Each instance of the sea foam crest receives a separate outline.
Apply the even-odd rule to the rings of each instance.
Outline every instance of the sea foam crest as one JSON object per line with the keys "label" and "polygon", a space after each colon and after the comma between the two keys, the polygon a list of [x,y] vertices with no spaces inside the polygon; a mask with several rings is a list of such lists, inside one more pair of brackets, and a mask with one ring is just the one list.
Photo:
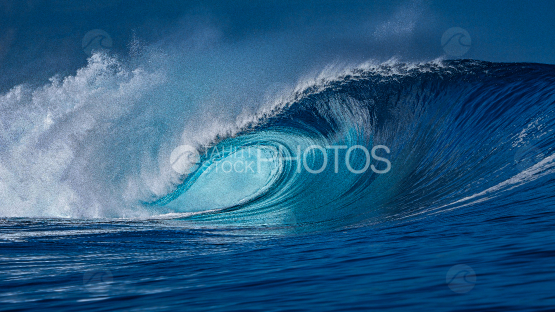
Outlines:
{"label": "sea foam crest", "polygon": [[139,68],[132,70],[125,69],[116,59],[103,54],[95,54],[90,58],[87,66],[77,71],[75,75],[63,78],[53,77],[47,85],[36,88],[26,85],[19,85],[0,97],[0,124],[2,128],[0,154],[2,160],[0,164],[0,215],[10,217],[33,216],[97,217],[105,215],[106,200],[114,190],[100,180],[107,177],[104,169],[91,166],[91,159],[100,159],[96,164],[110,165],[110,153],[104,154],[106,149],[103,138],[110,137],[114,125],[140,105],[142,97],[155,86],[163,82],[164,78],[160,73],[147,72]]}

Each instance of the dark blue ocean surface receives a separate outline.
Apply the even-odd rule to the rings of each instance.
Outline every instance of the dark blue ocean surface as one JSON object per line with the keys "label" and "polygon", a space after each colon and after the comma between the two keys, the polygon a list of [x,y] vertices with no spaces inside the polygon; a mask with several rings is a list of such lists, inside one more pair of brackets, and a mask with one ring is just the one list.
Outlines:
{"label": "dark blue ocean surface", "polygon": [[[11,220],[2,224],[2,245],[2,310],[101,311],[123,310],[127,311],[156,310],[168,311],[217,309],[234,311],[257,310],[400,310],[426,309],[458,311],[465,310],[493,310],[498,311],[551,310],[555,302],[552,286],[555,276],[553,207],[539,206],[528,200],[515,199],[516,203],[478,205],[438,216],[403,222],[389,222],[376,226],[308,235],[275,235],[276,229],[231,227],[223,229],[206,228],[183,221],[143,222],[98,222],[47,220]],[[458,264],[472,268],[475,279],[465,280],[465,267],[456,269],[457,276],[446,279],[449,270]]]}
{"label": "dark blue ocean surface", "polygon": [[387,310],[490,311],[552,311],[555,304],[555,78],[553,2],[545,1],[523,4],[515,2],[389,1],[222,3],[218,1],[175,3],[167,1],[136,2],[132,7],[121,1],[50,3],[34,1],[2,3],[0,50],[0,311],[313,311]]}

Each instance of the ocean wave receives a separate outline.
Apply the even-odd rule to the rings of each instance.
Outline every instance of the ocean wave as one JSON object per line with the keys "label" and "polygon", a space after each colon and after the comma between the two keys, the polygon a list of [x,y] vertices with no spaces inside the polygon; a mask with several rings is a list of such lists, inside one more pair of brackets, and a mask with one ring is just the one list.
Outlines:
{"label": "ocean wave", "polygon": [[[331,66],[291,87],[286,87],[252,111],[234,110],[233,115],[218,105],[210,105],[212,114],[206,116],[206,99],[179,91],[176,73],[153,66],[128,66],[105,54],[94,54],[88,65],[73,76],[53,79],[44,87],[18,86],[0,97],[2,135],[0,139],[1,213],[4,217],[141,218],[183,218],[198,222],[300,226],[318,224],[317,228],[349,226],[424,215],[464,206],[475,199],[487,201],[514,196],[510,189],[528,187],[551,174],[555,92],[554,66],[535,64],[507,64],[472,61],[435,61],[428,63],[410,64],[394,61],[376,64],[370,62],[354,66]],[[172,170],[171,151],[185,143],[199,151],[200,159],[197,170],[187,175]],[[376,146],[385,146],[368,163],[362,148],[370,152]],[[241,162],[244,170],[225,170],[225,163]],[[228,118],[212,113],[219,110]],[[360,170],[371,165],[375,170]]]}
{"label": "ocean wave", "polygon": [[[226,223],[312,225],[337,227],[378,222],[395,218],[404,218],[466,206],[473,197],[485,201],[515,196],[514,188],[531,186],[535,181],[552,173],[554,105],[555,100],[553,66],[537,64],[501,64],[472,61],[451,61],[416,64],[391,63],[374,66],[365,65],[314,78],[312,84],[302,84],[277,105],[275,110],[244,126],[242,130],[227,138],[220,138],[204,149],[201,169],[185,178],[175,191],[153,203],[153,207],[162,207],[175,211],[194,208],[200,197],[231,198],[241,186],[253,190],[246,199],[222,205],[214,202],[212,207],[219,210],[195,215],[191,219]],[[215,175],[214,159],[222,160],[252,146],[274,150],[281,146],[287,155],[274,154],[274,172],[265,180],[236,181],[234,185],[219,185],[230,173],[221,168]],[[345,150],[326,149],[326,153],[311,153],[306,160],[295,150],[304,151],[311,146],[362,146],[371,149],[376,145],[387,146],[391,153],[383,156],[391,162],[391,169],[385,175],[369,170],[357,173],[330,165],[316,174],[308,168],[321,168],[329,160],[345,159]],[[351,157],[353,167],[364,168],[366,157]],[[224,156],[213,152],[227,149],[231,152]],[[300,170],[294,170],[303,161],[309,165]],[[194,187],[199,182],[203,187]],[[211,173],[204,172],[211,167]]]}

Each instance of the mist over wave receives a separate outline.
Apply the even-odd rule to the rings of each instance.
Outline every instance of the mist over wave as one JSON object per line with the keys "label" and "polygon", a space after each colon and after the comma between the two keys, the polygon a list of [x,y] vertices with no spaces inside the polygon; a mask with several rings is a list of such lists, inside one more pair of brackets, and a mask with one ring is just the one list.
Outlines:
{"label": "mist over wave", "polygon": [[219,136],[229,135],[245,120],[253,119],[255,112],[262,110],[262,104],[272,105],[272,99],[278,98],[283,90],[289,88],[285,71],[279,64],[282,60],[272,40],[260,45],[235,45],[223,42],[216,27],[195,25],[185,26],[156,44],[146,45],[137,39],[131,42],[129,55],[125,57],[101,52],[96,53],[88,60],[88,64],[73,75],[52,77],[46,85],[26,84],[18,85],[0,96],[1,120],[1,195],[2,217],[132,217],[153,215],[153,211],[145,211],[140,203],[148,198],[166,195],[181,179],[169,166],[170,153],[179,144],[200,146]]}
{"label": "mist over wave", "polygon": [[[208,14],[196,14],[185,17],[176,25],[162,29],[165,33],[156,41],[148,44],[135,36],[124,53],[95,52],[75,74],[55,75],[45,84],[39,82],[52,64],[50,56],[41,56],[43,64],[34,63],[34,75],[25,78],[30,82],[17,85],[0,95],[0,124],[3,130],[0,137],[1,177],[0,214],[4,217],[69,217],[78,218],[145,217],[159,214],[143,204],[171,193],[184,179],[171,168],[169,162],[171,151],[178,145],[185,144],[200,147],[228,136],[282,105],[298,91],[316,84],[318,80],[334,77],[336,71],[354,66],[338,65],[323,53],[315,53],[329,37],[341,31],[326,34],[326,25],[317,26],[322,30],[315,35],[310,31],[276,32],[235,41],[227,40]],[[19,67],[21,73],[29,72],[30,68],[7,62],[3,68],[10,73]],[[375,25],[355,26],[343,23],[343,32],[348,35],[355,28],[377,29]],[[396,22],[389,28],[381,21],[379,25],[382,34],[398,26]]]}

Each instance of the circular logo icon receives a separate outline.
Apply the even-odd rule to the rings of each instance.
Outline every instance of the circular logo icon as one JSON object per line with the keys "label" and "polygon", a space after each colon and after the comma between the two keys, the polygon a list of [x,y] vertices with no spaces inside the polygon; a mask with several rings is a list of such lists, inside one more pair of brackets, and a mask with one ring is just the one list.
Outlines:
{"label": "circular logo icon", "polygon": [[453,292],[461,294],[466,293],[472,290],[476,283],[476,274],[474,270],[470,266],[462,264],[458,264],[450,268],[446,275],[446,282],[449,287]]}
{"label": "circular logo icon", "polygon": [[178,173],[183,174],[188,174],[194,171],[198,168],[198,164],[200,160],[200,156],[198,152],[194,147],[187,145],[183,145],[176,147],[172,152],[170,156],[170,162],[173,170]]}
{"label": "circular logo icon", "polygon": [[90,31],[86,33],[82,40],[82,47],[84,51],[87,55],[91,56],[95,51],[106,50],[111,48],[113,43],[111,38],[109,34],[103,30],[99,29],[95,29]]}
{"label": "circular logo icon", "polygon": [[450,56],[456,57],[460,57],[466,54],[469,50],[471,46],[472,41],[469,33],[465,29],[458,27],[453,27],[444,32],[441,39],[441,44],[444,51]]}
{"label": "circular logo icon", "polygon": [[113,279],[112,273],[108,270],[104,271],[98,271],[88,272],[84,274],[83,279],[83,283],[89,291],[106,291],[110,284],[112,283]]}
{"label": "circular logo icon", "polygon": [[539,149],[532,145],[524,145],[516,150],[514,157],[516,167],[519,172],[525,171],[526,170],[533,166],[538,162],[537,157],[542,153]]}

